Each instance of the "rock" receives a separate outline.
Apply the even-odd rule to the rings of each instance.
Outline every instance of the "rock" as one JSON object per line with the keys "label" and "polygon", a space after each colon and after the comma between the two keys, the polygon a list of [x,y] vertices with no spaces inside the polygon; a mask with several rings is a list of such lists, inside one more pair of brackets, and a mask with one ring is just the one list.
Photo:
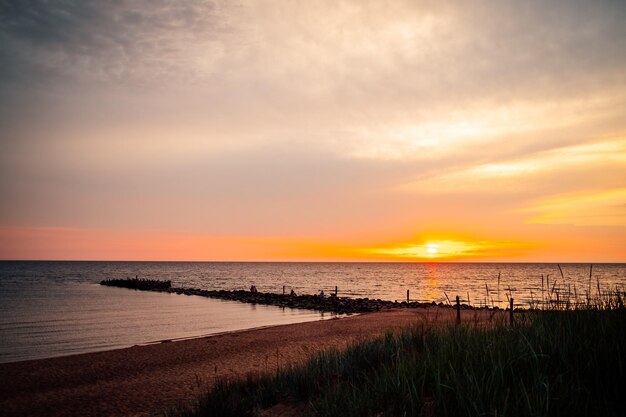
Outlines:
{"label": "rock", "polygon": [[100,285],[110,286],[134,289],[141,290],[145,290],[160,291],[167,290],[171,288],[171,281],[169,280],[165,281],[133,278],[133,279],[127,278],[129,279],[116,279],[104,280],[100,282]]}
{"label": "rock", "polygon": [[[171,281],[164,281],[141,279],[136,278],[123,280],[107,280],[101,281],[101,285],[113,286],[133,289],[191,295],[255,304],[270,305],[300,309],[304,309],[345,314],[370,312],[390,308],[413,308],[435,306],[453,308],[442,303],[438,304],[434,301],[430,303],[408,302],[404,301],[400,302],[366,298],[328,297],[320,297],[316,295],[300,295],[294,296],[283,294],[253,292],[242,290],[207,290],[192,288],[171,288]],[[472,309],[472,306],[462,305],[462,309]]]}

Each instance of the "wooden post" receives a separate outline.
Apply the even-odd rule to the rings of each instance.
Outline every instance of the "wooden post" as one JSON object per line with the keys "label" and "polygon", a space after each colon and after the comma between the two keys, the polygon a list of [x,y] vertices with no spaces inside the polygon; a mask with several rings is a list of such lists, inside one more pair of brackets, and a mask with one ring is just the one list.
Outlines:
{"label": "wooden post", "polygon": [[335,296],[339,295],[338,294],[338,288],[339,287],[335,286]]}
{"label": "wooden post", "polygon": [[458,295],[456,297],[456,311],[457,309],[456,323],[458,326],[461,322],[460,311],[460,299]]}
{"label": "wooden post", "polygon": [[285,295],[285,287],[283,284],[283,295]]}
{"label": "wooden post", "polygon": [[409,293],[410,295],[410,290],[407,289],[407,303],[408,303],[410,302],[410,298]]}
{"label": "wooden post", "polygon": [[510,300],[510,325],[513,326],[514,320],[513,315],[514,301],[512,297]]}

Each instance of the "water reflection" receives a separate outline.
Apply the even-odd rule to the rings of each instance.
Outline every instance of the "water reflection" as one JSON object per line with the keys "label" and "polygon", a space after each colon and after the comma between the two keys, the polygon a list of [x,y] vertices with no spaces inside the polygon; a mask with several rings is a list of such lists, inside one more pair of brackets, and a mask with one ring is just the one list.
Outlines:
{"label": "water reflection", "polygon": [[439,301],[443,295],[440,289],[440,284],[438,280],[438,264],[434,263],[424,264],[424,278],[421,283],[420,290],[420,301],[426,302],[431,301]]}
{"label": "water reflection", "polygon": [[[22,294],[20,303],[0,304],[0,362],[49,357],[125,347],[137,344],[192,337],[257,327],[317,320],[328,318],[318,312],[210,299],[201,297],[139,291],[99,286],[95,284],[69,284],[40,285],[24,291],[15,288]],[[4,289],[10,290],[11,285],[4,284]]]}

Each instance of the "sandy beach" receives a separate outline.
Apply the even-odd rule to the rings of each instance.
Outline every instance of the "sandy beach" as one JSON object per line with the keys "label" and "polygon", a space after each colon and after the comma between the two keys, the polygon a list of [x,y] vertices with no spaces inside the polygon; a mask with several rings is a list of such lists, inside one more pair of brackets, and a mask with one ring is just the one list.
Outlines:
{"label": "sandy beach", "polygon": [[[311,354],[327,348],[343,348],[351,342],[419,323],[429,325],[455,322],[455,310],[447,308],[429,307],[425,308],[387,310],[335,319],[249,330],[194,339],[63,357],[4,364],[0,364],[0,410],[7,416],[140,416],[160,412],[171,406],[193,399],[208,388],[219,377],[239,377],[275,371],[276,367],[304,360]],[[494,313],[483,310],[461,311],[465,321],[487,320]]]}

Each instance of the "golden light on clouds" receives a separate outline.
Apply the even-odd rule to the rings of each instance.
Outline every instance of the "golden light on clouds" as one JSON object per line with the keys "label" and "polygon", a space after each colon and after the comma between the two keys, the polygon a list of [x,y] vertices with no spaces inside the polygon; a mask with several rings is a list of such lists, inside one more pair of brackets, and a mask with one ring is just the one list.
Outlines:
{"label": "golden light on clouds", "polygon": [[[626,139],[620,138],[606,141],[563,147],[555,150],[539,151],[525,158],[484,164],[478,164],[455,171],[440,174],[436,172],[433,175],[401,186],[401,190],[417,192],[447,193],[465,190],[482,191],[496,191],[505,194],[530,188],[535,186],[533,182],[537,180],[544,181],[548,179],[556,183],[567,182],[565,176],[572,176],[572,171],[595,170],[599,172],[613,170],[617,175],[626,172]],[[583,177],[582,181],[593,179]],[[621,178],[613,178],[615,182]]]}
{"label": "golden light on clouds", "polygon": [[528,223],[549,224],[568,224],[582,226],[626,226],[626,188],[621,188],[603,191],[581,192],[559,195],[540,201],[528,208],[521,210],[532,215]]}
{"label": "golden light on clouds", "polygon": [[[408,122],[402,118],[385,123],[375,129],[368,127],[357,127],[353,133],[358,140],[344,142],[348,152],[355,157],[379,159],[410,159],[422,157],[426,150],[430,157],[440,157],[468,151],[483,146],[500,146],[504,150],[512,146],[517,147],[525,141],[531,142],[539,135],[560,135],[562,131],[575,127],[583,131],[588,129],[590,124],[602,123],[609,117],[619,117],[620,111],[608,110],[626,99],[626,94],[620,91],[606,91],[591,97],[578,97],[565,101],[555,101],[551,99],[527,101],[517,101],[502,107],[496,103],[478,103],[468,108],[457,108],[440,111],[432,111],[420,116],[418,121],[413,120]],[[604,151],[608,147],[593,149],[596,144],[590,144],[592,151]],[[570,151],[583,152],[576,143]],[[607,139],[600,138],[592,141],[601,141]],[[622,151],[624,146],[618,145]]]}

